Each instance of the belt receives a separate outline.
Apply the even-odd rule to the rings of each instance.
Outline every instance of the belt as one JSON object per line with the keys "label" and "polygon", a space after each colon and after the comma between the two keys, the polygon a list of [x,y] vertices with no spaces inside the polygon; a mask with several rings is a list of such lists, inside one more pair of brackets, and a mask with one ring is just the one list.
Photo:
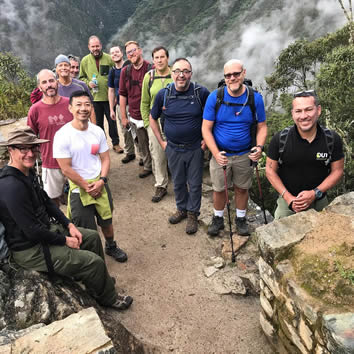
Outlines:
{"label": "belt", "polygon": [[201,142],[199,141],[195,143],[191,144],[176,144],[169,140],[168,143],[170,146],[181,149],[189,149],[198,148],[196,147],[200,146]]}

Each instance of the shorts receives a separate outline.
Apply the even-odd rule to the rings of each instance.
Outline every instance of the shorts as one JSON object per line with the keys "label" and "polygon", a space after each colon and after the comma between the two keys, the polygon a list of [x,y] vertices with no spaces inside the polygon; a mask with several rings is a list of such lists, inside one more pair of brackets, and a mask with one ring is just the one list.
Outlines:
{"label": "shorts", "polygon": [[[227,175],[227,184],[229,189],[233,185],[241,189],[249,189],[252,184],[253,169],[247,152],[246,154],[240,155],[228,156],[228,163],[226,171]],[[216,161],[214,157],[210,161],[210,173],[213,190],[216,192],[221,192],[225,190],[225,186],[224,173],[223,167],[219,165]]]}
{"label": "shorts", "polygon": [[[70,201],[71,215],[72,221],[77,227],[81,227],[93,230],[97,230],[96,220],[97,218],[97,224],[101,227],[106,227],[112,224],[112,218],[107,219],[103,220],[97,212],[94,204],[90,205],[84,206],[83,205],[80,198],[80,194],[71,192],[70,195]],[[108,196],[111,212],[113,212],[113,202],[111,192],[107,183],[105,186]]]}
{"label": "shorts", "polygon": [[42,167],[42,174],[43,188],[51,199],[57,198],[61,196],[63,193],[63,187],[67,179],[66,178],[63,174],[61,170],[61,169],[46,168]]}

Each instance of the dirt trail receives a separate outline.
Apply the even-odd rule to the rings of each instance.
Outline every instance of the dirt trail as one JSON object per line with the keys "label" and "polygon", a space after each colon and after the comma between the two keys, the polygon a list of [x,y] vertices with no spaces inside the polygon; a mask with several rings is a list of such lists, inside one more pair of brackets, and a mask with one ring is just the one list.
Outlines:
{"label": "dirt trail", "polygon": [[[113,316],[141,341],[161,348],[161,352],[188,353],[274,353],[260,330],[259,319],[260,301],[255,297],[238,297],[227,295],[222,296],[214,293],[209,281],[203,274],[204,265],[212,256],[219,255],[222,238],[211,239],[206,235],[205,229],[201,227],[196,235],[188,236],[185,232],[186,220],[178,225],[170,225],[166,219],[175,209],[172,182],[168,188],[168,195],[158,204],[150,202],[154,191],[152,175],[144,179],[137,178],[141,168],[136,160],[125,165],[121,163],[122,156],[111,151],[111,167],[109,182],[115,203],[114,224],[116,238],[120,246],[128,252],[128,263],[120,264],[107,257],[107,263],[111,274],[117,277],[117,286],[135,298],[131,309],[123,313],[111,312]],[[0,130],[5,138],[11,126],[3,126]]]}

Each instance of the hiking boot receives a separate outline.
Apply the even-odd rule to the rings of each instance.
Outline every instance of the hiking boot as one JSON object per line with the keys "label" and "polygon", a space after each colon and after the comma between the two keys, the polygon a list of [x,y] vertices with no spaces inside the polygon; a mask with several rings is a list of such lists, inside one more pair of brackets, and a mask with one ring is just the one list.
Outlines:
{"label": "hiking boot", "polygon": [[108,245],[106,241],[105,252],[106,254],[112,257],[118,262],[126,262],[128,258],[126,253],[121,249],[118,247],[117,246],[116,242],[114,241],[112,245]]}
{"label": "hiking boot", "polygon": [[144,166],[144,164],[143,159],[140,159],[139,162],[139,166]]}
{"label": "hiking boot", "polygon": [[115,145],[114,144],[113,149],[114,151],[119,154],[122,154],[124,151],[120,146],[119,144]]}
{"label": "hiking boot", "polygon": [[169,217],[168,221],[172,224],[176,224],[180,222],[184,219],[187,218],[187,214],[186,210],[177,210],[174,214]]}
{"label": "hiking boot", "polygon": [[187,214],[187,218],[186,233],[189,234],[193,234],[197,232],[198,230],[198,217],[197,213],[192,212],[188,211]]}
{"label": "hiking boot", "polygon": [[167,189],[162,187],[157,187],[154,195],[151,200],[156,203],[160,202],[167,193]]}
{"label": "hiking boot", "polygon": [[152,172],[151,170],[145,170],[141,173],[138,174],[139,178],[145,178],[153,173]]}
{"label": "hiking boot", "polygon": [[124,164],[128,163],[136,158],[135,154],[128,154],[121,160]]}
{"label": "hiking boot", "polygon": [[241,217],[243,218],[236,217],[235,219],[237,234],[243,236],[249,236],[250,234],[247,222],[246,217]]}
{"label": "hiking boot", "polygon": [[219,231],[224,229],[224,218],[222,217],[216,216],[214,215],[211,223],[208,227],[208,232],[207,230],[208,235],[213,236],[217,236],[219,235]]}
{"label": "hiking boot", "polygon": [[124,310],[129,308],[133,301],[133,299],[132,297],[127,295],[123,295],[117,294],[117,296],[116,300],[110,307],[117,310]]}

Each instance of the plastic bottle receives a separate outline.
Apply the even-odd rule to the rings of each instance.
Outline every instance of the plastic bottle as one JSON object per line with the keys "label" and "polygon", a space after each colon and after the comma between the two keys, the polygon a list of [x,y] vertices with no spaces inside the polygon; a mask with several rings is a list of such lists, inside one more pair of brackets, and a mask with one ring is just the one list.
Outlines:
{"label": "plastic bottle", "polygon": [[93,87],[92,91],[93,93],[97,93],[98,92],[98,81],[96,75],[97,74],[93,74],[92,76],[92,80],[91,80],[93,83],[97,85],[96,87]]}

